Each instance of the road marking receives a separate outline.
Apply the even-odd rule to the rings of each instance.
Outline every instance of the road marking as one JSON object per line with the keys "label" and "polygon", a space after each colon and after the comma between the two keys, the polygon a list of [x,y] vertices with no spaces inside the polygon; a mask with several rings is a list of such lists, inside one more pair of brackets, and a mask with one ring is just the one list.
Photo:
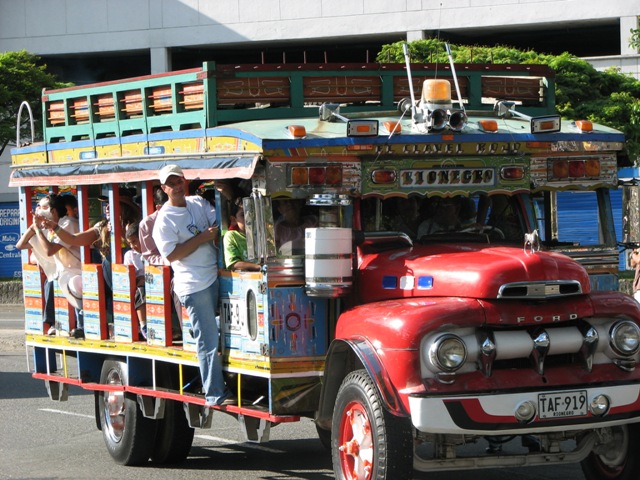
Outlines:
{"label": "road marking", "polygon": [[85,418],[89,418],[93,419],[95,417],[92,415],[86,415],[77,413],[53,409],[45,409],[39,409],[39,410],[45,412],[55,413],[73,416],[77,416]]}
{"label": "road marking", "polygon": [[[208,435],[194,435],[198,438],[225,444],[242,444],[244,447],[262,451],[269,453],[286,453],[286,451],[262,446],[256,444],[245,442],[239,442],[234,440],[221,437],[217,437]],[[43,408],[38,410],[45,412],[62,414],[65,415],[76,416],[93,419],[95,416],[60,410]]]}
{"label": "road marking", "polygon": [[272,448],[266,447],[252,443],[244,442],[239,442],[234,440],[218,437],[207,435],[195,435],[195,437],[206,440],[229,444],[242,444],[243,447],[251,448],[257,450],[263,451],[269,453],[286,453],[286,451]]}

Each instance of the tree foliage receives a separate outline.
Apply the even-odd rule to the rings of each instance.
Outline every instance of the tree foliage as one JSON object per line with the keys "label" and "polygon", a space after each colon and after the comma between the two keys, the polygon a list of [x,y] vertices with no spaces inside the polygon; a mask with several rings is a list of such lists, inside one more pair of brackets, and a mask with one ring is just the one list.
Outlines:
{"label": "tree foliage", "polygon": [[630,30],[631,36],[629,42],[629,46],[636,49],[640,49],[640,29],[632,29]]}
{"label": "tree foliage", "polygon": [[[16,141],[16,131],[17,113],[22,102],[27,101],[33,110],[37,136],[40,137],[42,112],[41,111],[41,96],[43,88],[58,88],[66,85],[56,82],[55,77],[46,71],[46,66],[39,63],[40,58],[25,51],[0,53],[0,156],[8,145]],[[28,115],[23,111],[21,126],[21,137],[26,138],[30,133]]]}
{"label": "tree foliage", "polygon": [[[579,119],[586,119],[623,131],[627,140],[627,151],[632,161],[636,164],[640,163],[640,81],[615,69],[609,69],[603,72],[598,71],[589,63],[566,52],[560,55],[551,55],[530,51],[524,51],[504,46],[465,46],[449,45],[454,63],[532,64],[545,64],[556,71],[556,109],[564,118]],[[411,61],[417,63],[448,63],[448,56],[443,42],[433,38],[411,42],[408,45]],[[383,46],[377,57],[378,62],[404,63],[403,41]]]}

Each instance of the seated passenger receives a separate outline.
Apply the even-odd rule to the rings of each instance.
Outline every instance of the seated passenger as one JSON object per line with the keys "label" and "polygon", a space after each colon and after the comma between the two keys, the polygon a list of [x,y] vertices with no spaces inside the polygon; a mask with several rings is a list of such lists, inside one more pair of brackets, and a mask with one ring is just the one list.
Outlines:
{"label": "seated passenger", "polygon": [[[104,218],[96,223],[91,227],[83,231],[79,231],[77,225],[77,219],[75,219],[75,228],[69,228],[63,223],[58,224],[57,220],[36,215],[36,220],[43,223],[43,225],[51,230],[65,243],[73,247],[91,246],[96,248],[99,252],[102,259],[96,261],[102,263],[105,288],[105,294],[108,322],[111,323],[113,315],[111,261],[111,250],[110,246],[111,228],[109,218]],[[109,209],[105,209],[108,216],[109,214]],[[84,334],[82,331],[78,334]]]}
{"label": "seated passenger", "polygon": [[37,238],[36,229],[46,229],[46,227],[36,221],[36,216],[44,216],[51,217],[49,210],[49,197],[44,197],[39,202],[32,223],[22,235],[16,244],[16,247],[21,250],[28,249],[32,250],[29,260],[29,264],[38,265],[44,273],[46,277],[43,286],[43,313],[44,333],[48,335],[56,335],[55,320],[54,281],[57,267],[54,259],[48,256],[41,246]]}
{"label": "seated passenger", "polygon": [[459,217],[461,225],[461,229],[472,228],[478,226],[477,221],[477,212],[476,205],[473,199],[469,197],[461,197],[460,200],[461,205],[460,208]]}
{"label": "seated passenger", "polygon": [[302,215],[303,200],[284,199],[277,201],[277,210],[281,216],[274,224],[276,245],[279,254],[286,256],[304,254],[305,244],[305,228],[314,228],[318,226],[318,221],[317,217],[310,215]]}
{"label": "seated passenger", "polygon": [[[67,242],[63,238],[66,233],[73,235],[79,232],[77,219],[66,215],[66,208],[61,197],[57,195],[51,194],[46,197],[49,215],[35,214],[36,220],[46,226],[55,225],[46,236],[40,228],[36,229],[35,235],[45,253],[54,258],[56,265],[56,271],[55,276],[62,291],[68,301],[76,310],[77,327],[69,334],[75,338],[84,338],[84,329],[82,311],[82,272],[80,248]],[[45,204],[41,203],[39,207],[43,208]]]}
{"label": "seated passenger", "polygon": [[409,197],[407,198],[392,198],[384,201],[383,208],[384,221],[386,229],[393,231],[398,231],[404,233],[414,240],[416,237],[420,223],[420,215],[419,202],[416,197]]}
{"label": "seated passenger", "polygon": [[231,204],[230,226],[235,226],[235,229],[229,229],[223,237],[224,258],[227,269],[232,270],[259,271],[260,265],[252,262],[248,262],[246,234],[246,227],[244,217],[244,212],[241,199],[239,198]]}
{"label": "seated passenger", "polygon": [[421,223],[418,229],[418,239],[426,235],[445,232],[458,231],[463,228],[459,217],[462,205],[461,201],[463,197],[457,196],[455,197],[438,199],[435,203],[435,214]]}
{"label": "seated passenger", "polygon": [[143,259],[141,253],[141,247],[139,237],[139,228],[138,223],[132,223],[127,229],[125,236],[128,243],[131,248],[125,253],[123,263],[126,265],[133,265],[135,269],[136,285],[134,304],[139,324],[139,331],[143,338],[147,340],[146,303],[145,280],[145,273]]}
{"label": "seated passenger", "polygon": [[500,232],[502,238],[510,242],[519,242],[523,241],[524,235],[524,231],[517,212],[517,203],[514,198],[506,195],[495,195],[490,197],[491,202],[490,207],[489,217],[486,224]]}

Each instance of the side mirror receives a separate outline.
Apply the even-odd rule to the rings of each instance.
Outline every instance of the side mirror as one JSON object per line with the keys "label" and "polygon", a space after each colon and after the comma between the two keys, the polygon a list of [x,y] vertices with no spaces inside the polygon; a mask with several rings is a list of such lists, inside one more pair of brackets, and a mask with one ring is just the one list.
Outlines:
{"label": "side mirror", "polygon": [[243,208],[245,215],[247,246],[247,252],[249,260],[261,263],[267,262],[267,258],[276,257],[276,250],[274,234],[274,223],[270,197],[263,196],[255,190],[250,197],[243,198]]}

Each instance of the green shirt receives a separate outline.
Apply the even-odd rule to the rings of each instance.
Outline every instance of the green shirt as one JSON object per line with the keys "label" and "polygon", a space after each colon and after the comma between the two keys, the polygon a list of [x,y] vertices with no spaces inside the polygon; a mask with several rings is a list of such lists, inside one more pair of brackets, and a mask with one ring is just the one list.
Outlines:
{"label": "green shirt", "polygon": [[247,246],[246,235],[242,232],[238,230],[230,230],[225,233],[223,239],[224,257],[226,268],[229,269],[238,261],[247,261]]}

